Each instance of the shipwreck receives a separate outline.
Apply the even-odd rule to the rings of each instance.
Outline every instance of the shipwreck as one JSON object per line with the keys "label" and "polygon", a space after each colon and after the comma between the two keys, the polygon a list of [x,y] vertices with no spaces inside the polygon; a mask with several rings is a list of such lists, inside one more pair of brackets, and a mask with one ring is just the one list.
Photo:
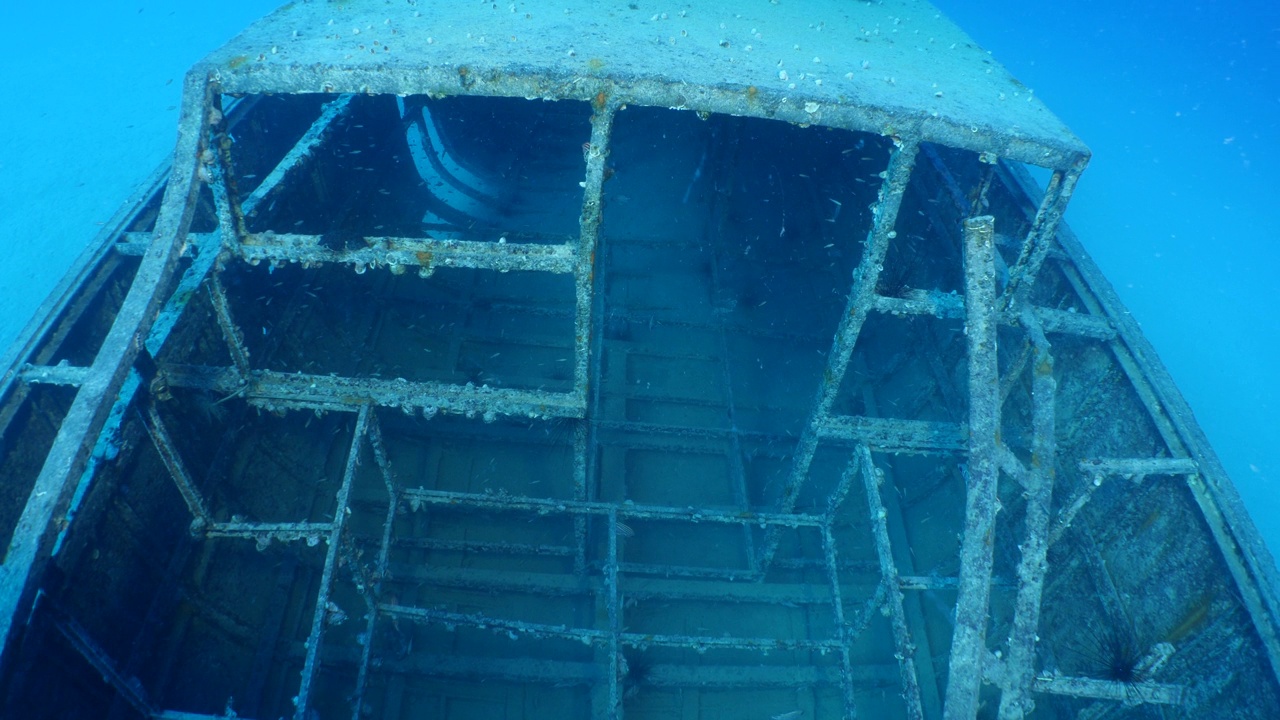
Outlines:
{"label": "shipwreck", "polygon": [[138,203],[123,207],[12,349],[0,389],[0,689],[6,718],[762,718],[1262,718],[1279,716],[1276,572],[1232,485],[1158,358],[1062,218],[1090,152],[1032,93],[926,2],[750,3],[732,9],[642,2],[369,2],[293,2],[252,25],[186,75],[174,156]]}

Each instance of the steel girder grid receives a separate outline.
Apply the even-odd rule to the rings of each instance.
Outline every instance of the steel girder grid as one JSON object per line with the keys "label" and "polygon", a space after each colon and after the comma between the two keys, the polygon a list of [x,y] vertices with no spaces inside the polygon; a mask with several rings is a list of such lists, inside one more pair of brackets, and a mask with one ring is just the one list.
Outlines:
{"label": "steel girder grid", "polygon": [[[234,365],[211,375],[170,373],[170,383],[240,394],[252,403],[268,408],[358,411],[359,419],[344,481],[346,489],[362,441],[368,438],[384,471],[388,473],[370,406],[393,406],[486,416],[509,415],[582,418],[587,408],[592,344],[598,342],[598,328],[592,326],[592,258],[600,216],[600,185],[616,101],[606,99],[593,116],[580,237],[577,245],[518,250],[476,243],[397,238],[374,239],[376,248],[345,253],[319,249],[314,236],[246,235],[240,218],[321,142],[326,124],[344,110],[345,96],[331,104],[307,135],[254,194],[240,202],[226,196],[217,155],[207,147],[210,129],[220,121],[217,84],[196,71],[187,77],[179,143],[157,226],[123,308],[91,368],[29,367],[25,380],[80,385],[27,505],[0,575],[4,637],[10,637],[45,558],[41,543],[57,506],[65,504],[80,479],[93,475],[88,453],[111,408],[127,406],[139,384],[131,368],[140,336],[154,355],[182,309],[181,293],[160,307],[186,242],[204,246],[178,286],[189,291],[207,281]],[[806,645],[845,653],[853,624],[843,614],[830,516],[794,514],[794,504],[819,441],[853,444],[856,457],[840,481],[841,494],[860,476],[866,490],[909,715],[923,716],[912,640],[904,619],[901,590],[912,585],[896,573],[871,449],[965,453],[970,469],[957,617],[945,709],[946,717],[973,717],[982,681],[1002,687],[1001,717],[1021,717],[1031,691],[1131,700],[1131,689],[1116,683],[1036,675],[1031,660],[1043,581],[1045,551],[1089,498],[1083,495],[1055,519],[1047,513],[1053,473],[1042,466],[1024,467],[995,438],[999,415],[994,339],[998,322],[1021,326],[1034,350],[1034,454],[1051,457],[1054,449],[1052,355],[1045,333],[1053,331],[1106,339],[1121,360],[1165,438],[1182,456],[1174,459],[1122,458],[1083,460],[1080,468],[1101,478],[1115,475],[1178,474],[1187,476],[1207,516],[1215,517],[1218,497],[1198,479],[1201,469],[1183,445],[1187,431],[1165,416],[1160,401],[1100,308],[1086,317],[1027,306],[1026,296],[1053,245],[1063,210],[1085,162],[1081,157],[1056,170],[1002,295],[994,289],[990,219],[972,218],[965,226],[966,302],[959,304],[939,296],[908,300],[878,296],[875,291],[899,204],[919,152],[920,139],[901,135],[886,174],[867,244],[809,421],[801,438],[782,500],[776,512],[739,515],[592,502],[587,496],[592,428],[575,435],[575,500],[556,502],[396,489],[388,480],[391,510],[399,500],[536,513],[566,513],[574,517],[578,548],[574,569],[582,570],[587,516],[614,523],[631,517],[765,526],[766,532],[755,570],[762,577],[776,553],[780,528],[814,527],[821,532],[839,636]],[[576,280],[575,389],[570,395],[500,390],[484,392],[438,384],[286,375],[253,369],[215,274],[206,280],[220,243],[238,259],[413,266],[420,249],[455,267],[573,272]],[[873,311],[966,318],[968,323],[970,420],[967,428],[937,423],[832,416],[830,409],[864,320]],[[998,470],[1024,485],[1030,498],[1009,658],[991,656],[984,638],[990,585],[990,535],[996,510],[993,493]],[[468,616],[439,617],[422,608],[378,604],[377,612],[419,621],[477,625],[535,636],[580,638],[606,647],[611,670],[605,706],[618,714],[617,647],[638,641],[619,629],[617,540],[611,536],[604,577],[609,628],[565,629]],[[328,593],[345,502],[331,523],[240,524],[211,522],[156,414],[148,413],[147,429],[195,518],[197,527],[208,536],[290,540],[329,536],[320,600]],[[187,237],[196,195],[203,182],[214,188],[221,222],[213,237]],[[298,717],[302,717],[319,654],[324,603],[319,602],[300,688]],[[669,636],[659,644],[763,650],[774,641]],[[1246,591],[1246,602],[1275,662],[1270,597]],[[1247,553],[1227,560],[1240,587],[1248,587],[1258,571]],[[1143,701],[1176,702],[1178,687],[1147,684]],[[846,653],[841,675],[849,716],[853,711]],[[90,660],[109,670],[86,639],[78,645]],[[1234,531],[1220,521],[1210,524],[1219,540],[1230,539]]]}

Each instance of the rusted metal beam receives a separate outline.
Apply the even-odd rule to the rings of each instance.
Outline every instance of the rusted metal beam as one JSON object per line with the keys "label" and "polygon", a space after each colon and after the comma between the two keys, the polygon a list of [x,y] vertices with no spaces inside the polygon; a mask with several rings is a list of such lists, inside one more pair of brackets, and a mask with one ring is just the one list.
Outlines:
{"label": "rusted metal beam", "polygon": [[90,367],[68,365],[65,360],[57,365],[38,365],[24,364],[18,376],[25,382],[58,385],[79,386],[84,382],[90,371]]}
{"label": "rusted metal beam", "polygon": [[206,286],[217,321],[228,347],[233,364],[240,377],[241,386],[248,382],[252,369],[249,358],[249,352],[245,344],[243,333],[232,317],[230,307],[225,289],[221,281],[219,272],[214,272],[208,279]]}
{"label": "rusted metal beam", "polygon": [[[602,593],[604,597],[608,635],[605,645],[607,676],[607,691],[604,695],[606,706],[603,715],[613,720],[617,720],[622,717],[622,698],[619,685],[620,676],[624,669],[620,666],[621,656],[619,640],[623,628],[619,598],[619,587],[618,542],[621,534],[617,512],[611,509],[606,517],[607,553],[604,564]],[[602,714],[597,710],[594,715],[599,718]]]}
{"label": "rusted metal beam", "polygon": [[491,421],[503,416],[530,418],[556,417],[581,418],[584,411],[573,394],[544,391],[465,386],[448,383],[410,381],[401,379],[355,378],[254,370],[247,386],[240,385],[238,372],[233,368],[213,368],[190,366],[166,366],[162,371],[167,382],[173,386],[207,390],[226,395],[239,394],[252,405],[271,410],[304,410],[354,412],[368,404],[416,411],[429,419],[440,413],[455,413]]}
{"label": "rusted metal beam", "polygon": [[[382,585],[389,577],[389,558],[394,522],[398,505],[397,487],[376,415],[371,415],[367,430],[367,434],[375,460],[379,467],[388,496],[388,504],[380,540],[373,586],[363,588],[360,592],[366,603],[365,638],[373,638],[378,617],[377,602],[382,593]],[[362,717],[374,642],[365,642],[362,647],[355,689],[352,701],[354,719]]]}
{"label": "rusted metal beam", "polygon": [[940,421],[925,421],[859,416],[828,416],[818,419],[815,423],[818,438],[835,444],[860,445],[865,444],[884,452],[907,453],[942,453],[961,452],[967,448],[967,425]]}
{"label": "rusted metal beam", "polygon": [[[596,628],[581,628],[498,618],[479,613],[463,613],[420,607],[382,603],[378,606],[381,613],[422,623],[479,628],[500,633],[516,638],[524,636],[542,639],[566,639],[606,648],[615,634]],[[761,653],[791,651],[839,652],[841,641],[834,639],[788,639],[769,637],[738,637],[622,632],[616,634],[619,644],[642,649],[654,647],[688,649],[700,652],[711,650],[735,650]]]}
{"label": "rusted metal beam", "polygon": [[1036,671],[1036,655],[1043,588],[1048,569],[1049,527],[1055,475],[1056,441],[1055,425],[1057,384],[1054,375],[1054,363],[1050,345],[1034,313],[1027,311],[1022,314],[1023,323],[1034,349],[1031,367],[1032,379],[1032,451],[1029,471],[1026,475],[1025,537],[1020,546],[1022,555],[1018,568],[1019,586],[1016,600],[1005,673],[1008,683],[1001,696],[999,714],[1000,720],[1021,720],[1035,708],[1030,694]]}
{"label": "rusted metal beam", "polygon": [[0,646],[8,648],[22,608],[32,600],[35,579],[41,575],[47,557],[51,523],[56,514],[66,508],[77,481],[84,472],[94,440],[105,422],[115,396],[120,389],[174,277],[178,259],[192,217],[198,189],[197,169],[205,138],[205,126],[214,102],[206,73],[203,68],[190,71],[185,78],[174,163],[157,222],[153,243],[141,264],[121,308],[61,426],[15,528],[0,569]]}
{"label": "rusted metal beam", "polygon": [[775,526],[781,528],[820,527],[824,520],[822,516],[794,513],[763,513],[690,506],[685,508],[631,503],[622,504],[594,501],[582,501],[525,497],[499,493],[479,494],[429,490],[418,488],[403,488],[399,496],[413,508],[438,505],[459,509],[520,512],[542,515],[590,515],[603,517],[614,511],[621,519],[656,520],[739,525]]}
{"label": "rusted metal beam", "polygon": [[348,112],[353,95],[345,94],[325,104],[316,120],[312,123],[308,130],[263,180],[244,200],[241,207],[244,216],[253,216],[261,203],[291,175],[297,171],[325,142],[327,133],[334,123]]}
{"label": "rusted metal beam", "polygon": [[994,220],[990,215],[966,220],[964,226],[966,329],[968,351],[969,437],[967,483],[955,626],[952,643],[944,711],[946,720],[969,720],[976,717],[986,654],[986,636],[994,544],[995,519],[998,508],[997,487],[998,476],[997,441],[1000,429],[999,380],[997,362],[997,312],[995,307]]}
{"label": "rusted metal beam", "polygon": [[577,265],[578,251],[572,244],[542,244],[507,242],[502,237],[484,241],[409,237],[369,236],[362,239],[367,246],[356,249],[332,249],[324,244],[322,236],[314,235],[263,232],[248,235],[240,246],[234,249],[236,256],[253,265],[266,261],[272,264],[297,263],[307,267],[328,263],[347,264],[360,274],[368,268],[387,267],[393,274],[415,269],[421,277],[428,277],[438,268],[468,268],[501,271],[538,271],[556,273],[574,272]]}
{"label": "rusted metal beam", "polygon": [[1180,705],[1188,689],[1182,685],[1151,682],[1131,682],[1131,683],[1054,675],[1040,675],[1035,678],[1033,691],[1040,693],[1115,701],[1131,705],[1139,704]]}
{"label": "rusted metal beam", "polygon": [[1151,475],[1193,475],[1200,472],[1199,466],[1193,459],[1187,458],[1088,458],[1080,461],[1078,467],[1081,472],[1096,476],[1124,476],[1138,480]]}

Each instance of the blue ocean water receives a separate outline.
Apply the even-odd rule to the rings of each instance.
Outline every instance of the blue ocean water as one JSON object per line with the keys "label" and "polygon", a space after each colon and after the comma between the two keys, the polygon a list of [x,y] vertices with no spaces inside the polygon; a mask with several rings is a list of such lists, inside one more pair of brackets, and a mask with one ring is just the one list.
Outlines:
{"label": "blue ocean water", "polygon": [[1275,368],[1280,349],[1280,316],[1275,295],[1280,286],[1280,183],[1273,169],[1280,163],[1280,4],[1262,1],[1139,0],[1128,2],[1029,3],[1007,0],[979,3],[939,0],[935,4],[1029,87],[1090,146],[1094,154],[1066,217],[1156,348],[1227,469],[1273,554],[1280,550],[1280,384]]}
{"label": "blue ocean water", "polygon": [[[1065,3],[941,0],[935,4],[1028,85],[1095,151],[1067,217],[1153,342],[1219,453],[1271,548],[1280,548],[1280,462],[1272,452],[1280,436],[1280,383],[1272,369],[1280,347],[1280,324],[1275,297],[1280,259],[1277,165],[1280,161],[1280,4],[1260,1],[1198,2],[1193,0]],[[0,14],[17,32],[0,48],[0,71],[15,102],[0,103],[0,347],[7,346],[97,229],[171,151],[181,75],[190,64],[279,3],[269,0],[196,3],[171,1],[134,3],[6,4]]]}

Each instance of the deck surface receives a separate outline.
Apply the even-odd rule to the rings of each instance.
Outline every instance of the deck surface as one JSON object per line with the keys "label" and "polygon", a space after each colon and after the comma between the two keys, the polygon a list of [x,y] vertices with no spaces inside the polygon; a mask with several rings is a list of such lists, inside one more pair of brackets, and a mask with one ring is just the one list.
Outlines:
{"label": "deck surface", "polygon": [[[228,91],[333,92],[442,92],[438,70],[469,94],[525,94],[546,97],[595,97],[600,79],[629,86],[623,94],[638,104],[660,104],[839,126],[891,135],[910,134],[1049,166],[1066,164],[1089,152],[1070,130],[984,50],[928,3],[911,0],[805,3],[793,2],[738,4],[722,10],[682,3],[567,0],[553,4],[452,2],[386,3],[361,0],[343,3],[291,3],[258,22],[207,58]],[[740,95],[741,107],[725,108],[726,95],[706,96],[706,87]],[[545,79],[543,85],[513,85],[514,77]]]}

